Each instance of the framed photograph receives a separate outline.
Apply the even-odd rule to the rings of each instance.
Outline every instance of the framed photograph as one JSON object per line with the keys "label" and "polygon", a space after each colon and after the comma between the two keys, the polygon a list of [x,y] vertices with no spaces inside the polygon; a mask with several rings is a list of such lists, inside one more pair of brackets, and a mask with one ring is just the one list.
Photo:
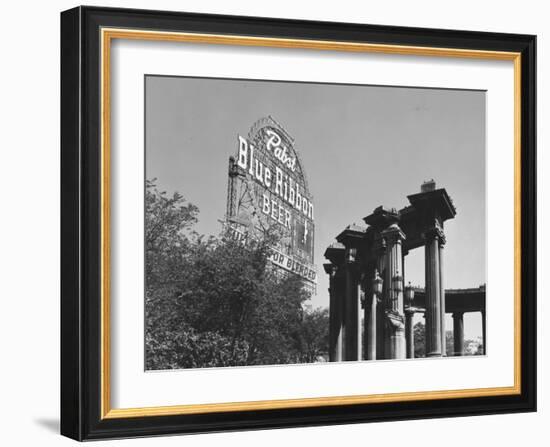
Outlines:
{"label": "framed photograph", "polygon": [[62,223],[61,434],[78,440],[536,411],[536,345],[535,36],[492,33],[87,7],[80,7],[61,13],[61,184]]}

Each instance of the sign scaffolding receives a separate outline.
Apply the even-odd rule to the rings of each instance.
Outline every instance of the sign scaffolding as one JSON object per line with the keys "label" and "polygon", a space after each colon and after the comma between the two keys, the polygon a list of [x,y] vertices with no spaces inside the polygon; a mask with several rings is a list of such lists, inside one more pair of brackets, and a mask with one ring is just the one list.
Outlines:
{"label": "sign scaffolding", "polygon": [[314,264],[314,209],[313,198],[309,191],[306,175],[293,139],[280,124],[269,116],[257,121],[251,128],[246,138],[238,134],[238,147],[236,155],[229,158],[226,222],[231,233],[237,239],[245,241],[249,238],[255,238],[267,232],[277,231],[280,236],[278,243],[273,247],[270,261],[283,272],[291,272],[303,278],[305,285],[313,295],[316,291],[316,270]]}

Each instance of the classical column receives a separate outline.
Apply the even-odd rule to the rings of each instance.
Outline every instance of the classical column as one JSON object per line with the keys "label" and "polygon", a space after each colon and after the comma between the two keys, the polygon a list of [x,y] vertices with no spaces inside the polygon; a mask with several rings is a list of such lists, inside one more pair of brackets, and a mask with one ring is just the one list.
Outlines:
{"label": "classical column", "polygon": [[414,358],[414,328],[413,326],[414,310],[410,308],[405,308],[405,320],[406,342],[406,358]]}
{"label": "classical column", "polygon": [[361,299],[364,331],[363,329],[361,340],[362,338],[362,349],[363,347],[362,355],[365,360],[369,359],[368,358],[369,334],[369,327],[370,323],[369,321],[371,302],[370,297],[371,293],[365,278],[369,276],[365,276],[362,281],[363,285],[363,294]]}
{"label": "classical column", "polygon": [[424,333],[425,349],[424,356],[428,358],[428,353],[431,352],[431,348],[430,343],[429,345],[430,340],[428,336],[428,332],[427,327],[428,327],[427,320],[427,313],[425,310],[423,314],[422,313],[422,317],[424,320],[424,325],[423,323],[424,329]]}
{"label": "classical column", "polygon": [[454,352],[454,356],[462,356],[464,353],[464,331],[463,312],[454,312],[453,315],[453,332]]}
{"label": "classical column", "polygon": [[482,324],[482,336],[483,350],[482,354],[485,355],[487,354],[487,347],[486,328],[486,314],[485,310],[481,310]]}
{"label": "classical column", "polygon": [[342,361],[342,301],[343,301],[341,280],[337,277],[338,267],[331,264],[324,264],[325,270],[329,275],[329,295],[330,299],[329,310],[329,362],[335,362]]}
{"label": "classical column", "polygon": [[377,303],[378,299],[376,295],[373,293],[368,303],[369,304],[368,319],[366,323],[367,338],[366,355],[367,360],[375,360],[377,357],[377,342],[376,338],[377,328]]}
{"label": "classical column", "polygon": [[425,244],[425,275],[426,297],[426,343],[427,347],[426,356],[429,357],[442,356],[443,350],[442,338],[441,305],[440,273],[439,262],[439,242],[441,235],[441,231],[437,228],[433,228],[424,232]]}
{"label": "classical column", "polygon": [[[381,294],[375,298],[377,298],[374,307],[376,309],[375,314],[373,317],[376,322],[375,330],[376,336],[376,359],[385,359],[385,321],[384,296],[387,294],[388,284],[383,284]],[[385,239],[381,237],[377,240],[375,251],[377,258],[377,263],[376,263],[379,274],[382,278],[386,277],[385,272],[387,245]]]}
{"label": "classical column", "polygon": [[376,360],[377,356],[377,322],[378,296],[381,294],[383,282],[376,269],[374,269],[373,276],[369,287],[368,282],[366,289],[368,291],[369,297],[365,302],[365,320],[366,348],[365,356],[367,360]]}
{"label": "classical column", "polygon": [[354,361],[360,358],[359,352],[358,327],[358,313],[359,307],[358,286],[358,282],[356,278],[356,256],[357,252],[355,248],[346,248],[345,257],[345,300],[344,331],[343,344],[344,342],[343,355],[345,361]]}
{"label": "classical column", "polygon": [[384,279],[388,287],[386,287],[387,293],[385,298],[386,334],[385,333],[386,349],[386,358],[391,359],[406,359],[405,327],[404,314],[403,285],[402,270],[402,242],[406,236],[395,222],[382,232],[382,235],[386,241],[387,246],[386,261],[386,276]]}
{"label": "classical column", "polygon": [[443,232],[440,237],[439,244],[439,280],[441,303],[440,309],[441,313],[441,329],[442,351],[442,355],[445,356],[447,355],[446,350],[446,337],[445,318],[446,312],[445,307],[446,303],[445,301],[444,278],[444,270],[443,263],[444,251],[444,247],[446,240]]}
{"label": "classical column", "polygon": [[362,282],[357,274],[356,280],[357,294],[358,298],[356,302],[357,306],[357,320],[356,327],[357,332],[356,336],[357,340],[357,360],[363,360],[363,334],[361,321],[362,309],[362,304],[364,300],[364,291],[362,286]]}

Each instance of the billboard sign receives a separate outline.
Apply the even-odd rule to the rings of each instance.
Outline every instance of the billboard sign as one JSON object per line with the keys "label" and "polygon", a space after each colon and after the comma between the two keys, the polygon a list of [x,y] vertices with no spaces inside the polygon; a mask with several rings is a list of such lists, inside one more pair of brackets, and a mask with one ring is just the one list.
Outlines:
{"label": "billboard sign", "polygon": [[276,227],[281,237],[280,242],[274,247],[271,259],[274,264],[283,269],[299,275],[309,283],[316,284],[316,272],[313,264],[314,252],[314,203],[308,187],[303,165],[295,148],[294,141],[282,126],[271,117],[266,117],[256,122],[246,137],[238,134],[236,155],[230,158],[226,220],[232,229],[237,234],[250,236]]}

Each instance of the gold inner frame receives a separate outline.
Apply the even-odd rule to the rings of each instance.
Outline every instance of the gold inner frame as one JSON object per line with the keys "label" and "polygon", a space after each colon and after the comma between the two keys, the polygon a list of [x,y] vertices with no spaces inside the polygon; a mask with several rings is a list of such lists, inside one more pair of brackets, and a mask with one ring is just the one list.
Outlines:
{"label": "gold inner frame", "polygon": [[[390,402],[474,397],[512,395],[521,393],[521,319],[521,168],[521,53],[507,52],[361,43],[223,35],[136,30],[132,29],[101,28],[101,249],[101,406],[101,418],[121,418],[256,410],[296,408]],[[514,65],[514,386],[504,387],[464,389],[452,390],[326,397],[183,405],[134,408],[111,408],[110,327],[110,127],[110,83],[111,43],[113,39],[139,40],[267,47],[374,53],[513,61]]]}

